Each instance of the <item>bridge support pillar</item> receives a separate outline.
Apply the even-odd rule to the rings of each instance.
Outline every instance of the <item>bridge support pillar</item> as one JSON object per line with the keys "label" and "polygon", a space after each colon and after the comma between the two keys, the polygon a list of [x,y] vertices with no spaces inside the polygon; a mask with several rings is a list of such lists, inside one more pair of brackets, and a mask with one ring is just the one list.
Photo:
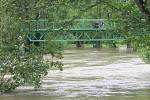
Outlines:
{"label": "bridge support pillar", "polygon": [[127,48],[132,48],[131,43],[132,42],[128,42],[127,44]]}
{"label": "bridge support pillar", "polygon": [[101,42],[100,41],[96,41],[93,45],[93,48],[100,48]]}
{"label": "bridge support pillar", "polygon": [[117,48],[116,43],[113,41],[109,41],[109,47],[112,48]]}
{"label": "bridge support pillar", "polygon": [[112,48],[117,48],[116,43],[113,42],[112,44]]}
{"label": "bridge support pillar", "polygon": [[83,47],[83,41],[77,41],[76,43],[76,47],[81,48],[79,47]]}

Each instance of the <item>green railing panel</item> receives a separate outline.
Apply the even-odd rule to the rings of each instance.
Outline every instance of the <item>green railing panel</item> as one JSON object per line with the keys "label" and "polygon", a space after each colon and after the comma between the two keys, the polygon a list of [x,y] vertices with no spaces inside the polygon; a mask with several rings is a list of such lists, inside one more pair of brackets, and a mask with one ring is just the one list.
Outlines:
{"label": "green railing panel", "polygon": [[[53,40],[60,41],[82,41],[80,40],[87,41],[96,41],[100,40],[102,41],[107,40],[121,39],[122,37],[121,38],[116,35],[112,34],[105,33],[102,31],[107,31],[121,29],[122,27],[119,20],[109,19],[76,19],[72,21],[68,20],[66,20],[55,22],[50,22],[47,20],[28,20],[24,21],[22,27],[22,31],[24,31],[28,33],[28,39],[31,41],[44,41],[44,38],[42,37],[49,37],[47,36],[53,37]],[[40,35],[37,39],[37,34],[39,34],[40,32]]]}

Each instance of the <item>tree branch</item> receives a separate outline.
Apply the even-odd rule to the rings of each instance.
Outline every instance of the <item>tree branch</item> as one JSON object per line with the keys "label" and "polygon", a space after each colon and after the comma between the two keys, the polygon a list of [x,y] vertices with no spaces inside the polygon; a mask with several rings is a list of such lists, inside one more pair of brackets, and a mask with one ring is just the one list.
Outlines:
{"label": "tree branch", "polygon": [[146,7],[147,3],[147,0],[143,1],[145,0],[134,0],[136,4],[142,13],[147,17],[148,17],[149,22],[150,20],[150,10]]}

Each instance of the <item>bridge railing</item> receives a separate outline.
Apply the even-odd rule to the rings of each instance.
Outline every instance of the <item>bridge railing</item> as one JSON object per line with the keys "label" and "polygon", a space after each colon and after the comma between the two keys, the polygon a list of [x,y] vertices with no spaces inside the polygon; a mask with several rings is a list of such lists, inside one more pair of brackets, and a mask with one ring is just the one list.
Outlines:
{"label": "bridge railing", "polygon": [[24,22],[23,26],[23,30],[26,31],[37,31],[52,30],[62,30],[60,29],[69,30],[84,30],[82,31],[91,30],[115,30],[119,28],[121,28],[121,24],[120,24],[121,22],[119,20],[115,19],[76,19],[72,21],[68,20],[66,20],[55,22],[50,22],[47,20],[28,20]]}
{"label": "bridge railing", "polygon": [[[97,31],[107,31],[121,29],[122,27],[123,26],[119,23],[122,23],[118,20],[110,19],[77,19],[73,20],[66,20],[54,22],[51,22],[47,20],[27,20],[23,22],[23,26],[22,31],[26,32],[28,34],[27,38],[30,39],[28,40],[33,42],[40,41],[44,41],[44,38],[48,36],[52,36],[58,40],[61,41],[65,39],[65,41],[76,41],[80,39],[80,40],[89,41],[106,40],[111,40],[112,38],[112,37],[109,33],[107,37],[106,35],[107,35],[106,33],[102,34],[104,32],[101,32],[101,34],[97,34]],[[69,32],[69,34],[60,34],[58,33],[62,31],[60,30]],[[89,34],[89,32],[93,32],[95,34]],[[79,31],[79,34],[75,34],[73,33],[78,33]],[[57,32],[52,32],[55,31]],[[62,37],[61,39],[59,38]],[[115,39],[114,37],[113,39]],[[116,38],[116,35],[115,36]]]}
{"label": "bridge railing", "polygon": [[120,23],[119,20],[111,19],[76,19],[72,21],[66,20],[62,21],[53,23],[51,23],[51,27],[48,28],[51,29],[60,29],[64,28],[62,29],[78,30],[84,30],[82,31],[86,30],[84,31],[89,30],[111,30],[121,28],[119,24]]}
{"label": "bridge railing", "polygon": [[95,29],[99,30],[114,29],[116,28],[116,24],[115,20],[112,20],[108,19],[110,20],[106,19],[78,19],[73,22],[75,23],[72,27],[71,25],[71,29],[77,29],[90,30],[91,29],[92,30],[94,29],[97,30]]}

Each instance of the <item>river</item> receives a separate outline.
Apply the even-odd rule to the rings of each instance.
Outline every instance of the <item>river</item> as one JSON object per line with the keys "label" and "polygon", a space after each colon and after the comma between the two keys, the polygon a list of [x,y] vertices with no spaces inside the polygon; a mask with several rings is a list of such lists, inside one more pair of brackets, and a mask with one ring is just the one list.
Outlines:
{"label": "river", "polygon": [[118,50],[112,49],[96,49],[90,48],[92,49],[68,49],[64,51],[64,57],[63,61],[64,65],[64,69],[63,71],[55,70],[51,70],[49,71],[47,76],[42,80],[42,85],[40,89],[34,90],[33,87],[28,86],[24,86],[20,87],[12,93],[8,94],[5,94],[0,96],[0,100],[150,100],[150,66],[149,64],[145,64],[135,53],[129,52],[118,52]]}

